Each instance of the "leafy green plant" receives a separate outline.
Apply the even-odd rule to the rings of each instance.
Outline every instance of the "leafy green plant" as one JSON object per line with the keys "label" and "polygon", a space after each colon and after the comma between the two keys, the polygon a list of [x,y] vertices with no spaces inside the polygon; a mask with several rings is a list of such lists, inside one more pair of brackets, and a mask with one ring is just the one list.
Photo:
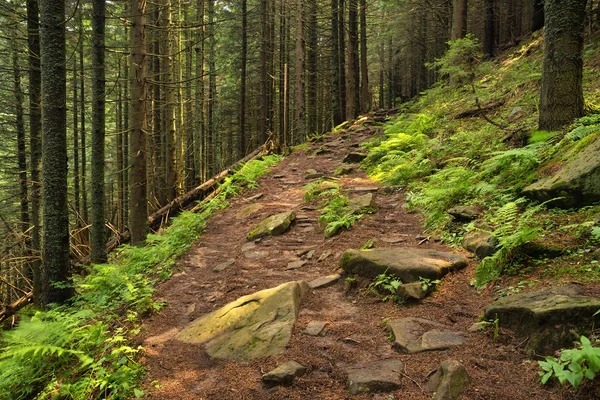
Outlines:
{"label": "leafy green plant", "polygon": [[348,229],[364,215],[361,213],[354,213],[350,212],[348,207],[349,203],[348,197],[339,194],[338,196],[332,197],[326,205],[322,209],[318,221],[320,225],[325,227],[324,232],[325,238],[329,238],[344,230]]}
{"label": "leafy green plant", "polygon": [[421,286],[424,291],[428,291],[429,289],[434,288],[441,283],[441,280],[437,279],[433,280],[428,278],[420,277],[419,276],[419,281],[421,284]]}
{"label": "leafy green plant", "polygon": [[374,280],[368,287],[369,291],[375,295],[381,298],[383,302],[390,300],[397,304],[402,303],[403,299],[396,293],[402,282],[400,279],[390,274],[383,273],[376,276]]}
{"label": "leafy green plant", "polygon": [[584,378],[593,380],[600,369],[600,348],[593,347],[590,340],[586,336],[581,336],[579,343],[581,347],[561,351],[559,358],[547,356],[544,361],[537,361],[542,371],[539,371],[542,384],[546,384],[552,377],[556,378],[562,385],[567,382],[576,389],[580,385]]}
{"label": "leafy green plant", "polygon": [[362,246],[361,249],[370,249],[374,247],[374,241],[372,239],[368,239]]}
{"label": "leafy green plant", "polygon": [[448,42],[449,47],[445,54],[429,66],[437,70],[443,76],[449,76],[452,83],[456,85],[467,84],[472,84],[478,73],[478,66],[480,65],[482,57],[481,47],[476,37],[472,34],[467,34],[464,38]]}

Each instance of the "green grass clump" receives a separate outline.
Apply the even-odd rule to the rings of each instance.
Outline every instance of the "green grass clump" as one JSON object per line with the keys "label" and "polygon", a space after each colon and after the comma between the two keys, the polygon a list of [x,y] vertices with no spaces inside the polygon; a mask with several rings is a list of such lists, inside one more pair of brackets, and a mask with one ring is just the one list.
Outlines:
{"label": "green grass clump", "polygon": [[48,311],[25,310],[18,325],[12,330],[4,332],[0,340],[0,399],[98,399],[103,398],[120,399],[143,397],[143,392],[137,387],[145,369],[136,361],[141,348],[129,345],[129,338],[139,332],[139,318],[160,309],[164,304],[153,300],[152,296],[157,279],[163,279],[171,275],[176,258],[185,252],[202,233],[210,216],[216,211],[227,206],[227,199],[238,193],[245,187],[255,187],[257,179],[280,160],[280,156],[269,156],[248,163],[222,184],[220,192],[200,213],[185,212],[172,220],[172,225],[157,234],[149,235],[144,247],[122,246],[110,264],[88,266],[86,275],[73,277],[76,295],[69,304],[51,307]]}

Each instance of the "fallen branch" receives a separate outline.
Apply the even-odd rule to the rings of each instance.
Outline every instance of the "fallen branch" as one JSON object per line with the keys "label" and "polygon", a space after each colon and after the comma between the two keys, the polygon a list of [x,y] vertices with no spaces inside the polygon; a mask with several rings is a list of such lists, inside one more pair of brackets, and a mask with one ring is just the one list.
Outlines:
{"label": "fallen branch", "polygon": [[6,306],[0,313],[0,322],[4,321],[7,318],[13,315],[17,311],[27,305],[33,298],[33,292],[31,291],[24,296],[20,298],[14,302]]}

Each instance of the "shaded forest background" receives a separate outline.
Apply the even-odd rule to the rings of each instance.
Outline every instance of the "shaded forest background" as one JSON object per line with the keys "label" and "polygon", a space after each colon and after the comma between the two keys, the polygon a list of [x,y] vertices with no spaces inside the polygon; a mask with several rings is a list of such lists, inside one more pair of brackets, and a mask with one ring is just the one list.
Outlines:
{"label": "shaded forest background", "polygon": [[[326,132],[343,121],[377,108],[393,108],[435,84],[441,75],[429,66],[447,50],[447,41],[472,33],[482,42],[484,57],[491,57],[543,27],[543,5],[537,0],[467,0],[397,1],[337,0],[325,1],[251,0],[229,1],[199,0],[192,2],[167,0],[155,2],[106,2],[104,67],[105,71],[105,142],[103,148],[104,197],[92,196],[92,75],[92,5],[87,2],[67,2],[65,12],[65,64],[67,75],[68,206],[70,234],[70,258],[74,263],[89,257],[92,203],[100,200],[106,220],[103,243],[129,229],[131,147],[139,142],[131,137],[131,36],[134,5],[145,5],[145,127],[147,163],[147,216],[204,182],[266,142],[279,151]],[[40,190],[41,131],[36,93],[36,63],[40,57],[31,44],[38,32],[31,26],[37,2],[30,0],[27,4],[2,1],[0,11],[0,119],[1,156],[0,173],[0,231],[4,237],[0,254],[0,308],[32,292],[32,278],[27,269],[40,262],[41,211]],[[600,8],[596,1],[587,1],[586,29],[590,34],[600,23]]]}

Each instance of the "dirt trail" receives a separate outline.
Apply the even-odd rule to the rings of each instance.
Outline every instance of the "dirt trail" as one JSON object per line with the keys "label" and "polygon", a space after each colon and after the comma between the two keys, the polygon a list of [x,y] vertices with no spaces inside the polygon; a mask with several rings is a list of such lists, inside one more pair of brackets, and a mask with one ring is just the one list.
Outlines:
{"label": "dirt trail", "polygon": [[[145,323],[143,342],[146,352],[143,362],[149,370],[145,386],[150,399],[350,399],[346,386],[346,367],[351,364],[392,357],[400,358],[406,364],[401,391],[383,394],[354,396],[358,399],[431,399],[431,394],[422,389],[429,373],[437,369],[441,361],[452,358],[462,362],[470,374],[472,383],[463,395],[463,399],[533,399],[564,398],[560,393],[540,388],[534,363],[522,363],[527,357],[508,336],[500,344],[484,334],[467,332],[468,327],[479,319],[484,307],[492,301],[493,293],[478,293],[467,283],[474,274],[474,265],[446,277],[436,293],[417,305],[402,307],[382,302],[361,290],[344,291],[344,280],[329,288],[315,290],[302,307],[288,349],[280,356],[248,362],[221,361],[209,358],[201,346],[179,342],[172,337],[192,320],[244,295],[294,280],[311,280],[337,271],[340,252],[350,248],[359,248],[368,240],[394,235],[405,235],[406,241],[394,244],[376,243],[376,247],[395,246],[417,246],[452,251],[433,240],[421,241],[422,226],[417,215],[408,213],[402,206],[405,201],[402,192],[387,193],[380,188],[375,195],[378,211],[372,215],[366,215],[350,230],[326,241],[317,223],[318,213],[304,202],[305,171],[311,168],[330,175],[348,153],[377,132],[378,128],[372,127],[363,131],[331,134],[323,143],[310,144],[310,152],[298,151],[286,158],[259,182],[260,186],[231,201],[231,206],[212,217],[204,236],[178,261],[174,277],[159,286],[156,297],[167,300],[168,306]],[[451,350],[405,355],[394,351],[381,324],[384,319],[405,316],[423,317],[449,325],[467,335],[467,343]],[[299,221],[285,235],[264,239],[254,247],[245,240],[246,233],[258,222],[271,214],[295,209]],[[289,387],[265,388],[261,383],[261,374],[288,360],[295,360],[308,368],[308,372]],[[361,170],[338,180],[351,196],[378,185],[367,178]],[[298,270],[286,270],[287,263],[299,259],[296,254],[304,250],[315,250],[315,256]],[[307,323],[315,321],[328,321],[323,336],[313,337],[303,333]],[[228,260],[236,260],[233,266],[219,273],[211,271],[214,267]],[[252,203],[259,209],[247,216],[241,214]],[[328,149],[328,153],[314,157],[314,150],[321,147]],[[333,254],[321,262],[316,261],[325,250]],[[260,199],[247,201],[259,193],[264,194]]]}

